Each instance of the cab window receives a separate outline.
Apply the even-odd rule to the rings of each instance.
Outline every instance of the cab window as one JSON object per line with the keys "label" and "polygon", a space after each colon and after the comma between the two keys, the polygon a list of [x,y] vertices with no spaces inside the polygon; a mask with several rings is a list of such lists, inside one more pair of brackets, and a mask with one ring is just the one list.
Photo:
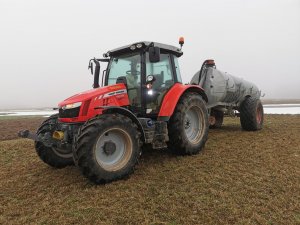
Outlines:
{"label": "cab window", "polygon": [[141,58],[140,53],[130,53],[132,54],[127,54],[112,58],[112,60],[109,66],[108,74],[107,79],[107,85],[112,85],[117,83],[121,79],[126,80],[127,86],[127,90],[130,103],[133,106],[140,107],[141,105]]}
{"label": "cab window", "polygon": [[177,82],[182,83],[182,80],[179,66],[178,57],[174,56],[175,69],[176,69]]}

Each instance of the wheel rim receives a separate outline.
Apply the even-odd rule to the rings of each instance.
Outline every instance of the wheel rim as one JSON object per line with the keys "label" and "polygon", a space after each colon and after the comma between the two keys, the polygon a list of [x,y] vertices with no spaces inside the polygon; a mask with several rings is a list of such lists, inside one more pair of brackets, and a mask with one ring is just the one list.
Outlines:
{"label": "wheel rim", "polygon": [[104,132],[98,139],[95,146],[95,153],[96,159],[99,165],[104,169],[108,171],[115,171],[120,169],[124,167],[128,162],[132,154],[132,150],[133,144],[130,135],[124,130],[120,128],[113,128]]}
{"label": "wheel rim", "polygon": [[209,116],[209,124],[212,126],[216,124],[216,117],[214,116]]}
{"label": "wheel rim", "polygon": [[192,107],[188,109],[185,115],[184,122],[184,128],[187,139],[193,144],[198,144],[202,138],[204,131],[203,132],[204,124],[204,120],[202,119],[203,117],[201,109],[197,106],[192,106]]}
{"label": "wheel rim", "polygon": [[261,124],[262,120],[262,109],[261,105],[258,105],[256,112],[256,119],[258,124]]}

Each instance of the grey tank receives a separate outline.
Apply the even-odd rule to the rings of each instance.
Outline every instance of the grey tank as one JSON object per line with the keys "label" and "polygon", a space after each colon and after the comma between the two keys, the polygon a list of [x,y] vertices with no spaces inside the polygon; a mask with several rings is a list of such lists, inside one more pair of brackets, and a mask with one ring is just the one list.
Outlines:
{"label": "grey tank", "polygon": [[198,84],[203,87],[208,98],[208,103],[207,107],[210,108],[216,107],[217,108],[222,106],[226,108],[238,109],[240,105],[247,96],[251,96],[255,97],[259,99],[261,95],[261,92],[256,85],[252,83],[226,73],[219,70],[214,67],[206,67],[203,71],[199,82],[199,71],[194,75],[190,83],[193,84]]}

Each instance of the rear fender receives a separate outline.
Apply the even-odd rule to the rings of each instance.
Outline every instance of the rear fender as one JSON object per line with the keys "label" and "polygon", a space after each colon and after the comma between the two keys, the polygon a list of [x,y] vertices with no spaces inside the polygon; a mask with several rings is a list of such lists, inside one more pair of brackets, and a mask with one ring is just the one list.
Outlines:
{"label": "rear fender", "polygon": [[194,92],[199,93],[206,102],[208,102],[208,99],[203,89],[198,85],[184,85],[180,83],[176,83],[167,93],[164,98],[162,103],[158,117],[158,120],[168,121],[169,119],[172,115],[179,100],[182,95],[188,92]]}
{"label": "rear fender", "polygon": [[109,114],[116,113],[121,114],[128,117],[137,125],[139,130],[141,133],[142,141],[145,142],[145,135],[144,130],[139,120],[138,119],[132,112],[125,108],[116,106],[102,106],[101,108],[103,109],[102,114]]}

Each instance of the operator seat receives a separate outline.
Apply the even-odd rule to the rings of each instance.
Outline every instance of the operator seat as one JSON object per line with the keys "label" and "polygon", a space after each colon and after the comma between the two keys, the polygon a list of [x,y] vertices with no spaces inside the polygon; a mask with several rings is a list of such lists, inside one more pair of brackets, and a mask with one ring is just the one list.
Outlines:
{"label": "operator seat", "polygon": [[120,83],[124,83],[126,87],[129,100],[130,104],[133,106],[139,106],[140,104],[140,98],[138,92],[139,92],[136,87],[133,87],[131,86],[135,84],[128,83],[128,80],[126,76],[121,76],[117,78],[116,83],[116,84]]}
{"label": "operator seat", "polygon": [[164,79],[164,75],[163,71],[159,74],[154,74],[153,76],[155,77],[155,81],[153,83],[153,89],[157,91],[161,91],[160,90],[162,87]]}
{"label": "operator seat", "polygon": [[127,80],[125,76],[121,76],[117,78],[116,83],[116,84],[120,83],[124,83],[127,89]]}

